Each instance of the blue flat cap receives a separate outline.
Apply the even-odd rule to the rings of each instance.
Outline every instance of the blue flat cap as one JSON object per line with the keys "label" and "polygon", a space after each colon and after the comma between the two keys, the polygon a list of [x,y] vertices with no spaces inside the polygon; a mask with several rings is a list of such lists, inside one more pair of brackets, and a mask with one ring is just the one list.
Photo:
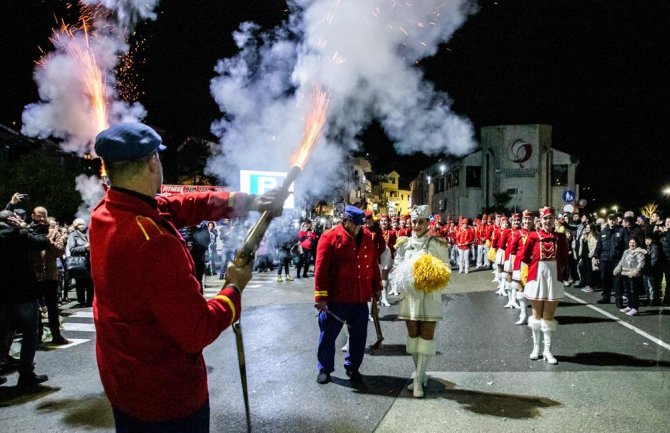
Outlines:
{"label": "blue flat cap", "polygon": [[365,216],[364,212],[360,209],[352,205],[347,205],[344,210],[343,218],[350,219],[355,224],[359,225],[363,225],[365,221]]}
{"label": "blue flat cap", "polygon": [[165,149],[161,138],[156,131],[148,126],[141,123],[119,123],[99,133],[96,138],[95,147],[95,151],[103,160],[107,164],[124,161],[129,161],[141,158],[149,155],[155,151],[161,151]]}

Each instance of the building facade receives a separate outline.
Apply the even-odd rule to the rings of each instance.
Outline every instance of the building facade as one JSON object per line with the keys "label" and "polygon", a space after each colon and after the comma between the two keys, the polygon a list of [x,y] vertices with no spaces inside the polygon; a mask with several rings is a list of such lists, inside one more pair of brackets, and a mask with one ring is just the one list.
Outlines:
{"label": "building facade", "polygon": [[506,125],[485,127],[481,131],[481,146],[475,152],[460,158],[450,158],[440,161],[424,170],[412,183],[412,202],[429,204],[435,214],[473,217],[501,204],[512,211],[526,209],[536,210],[545,205],[551,205],[560,212],[564,205],[578,201],[579,187],[576,183],[576,172],[578,161],[575,157],[552,147],[552,129],[550,125]]}

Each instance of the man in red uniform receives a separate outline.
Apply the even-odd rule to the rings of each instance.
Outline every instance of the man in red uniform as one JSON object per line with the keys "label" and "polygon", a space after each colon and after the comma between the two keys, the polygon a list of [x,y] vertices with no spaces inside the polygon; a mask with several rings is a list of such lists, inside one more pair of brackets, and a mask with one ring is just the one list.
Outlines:
{"label": "man in red uniform", "polygon": [[317,246],[317,256],[315,268],[315,306],[319,311],[318,320],[320,332],[317,356],[318,360],[317,367],[319,371],[317,382],[323,385],[331,381],[330,375],[334,370],[335,341],[343,325],[341,319],[349,325],[349,352],[345,357],[344,368],[352,383],[360,383],[362,379],[359,369],[363,359],[366,342],[369,310],[367,303],[374,295],[378,300],[382,287],[377,252],[370,232],[362,227],[364,223],[364,215],[362,210],[348,204],[345,208],[342,223],[322,234]]}
{"label": "man in red uniform", "polygon": [[209,432],[209,407],[207,373],[202,350],[216,339],[220,333],[239,318],[241,309],[240,293],[251,277],[251,264],[241,268],[229,264],[226,280],[228,284],[213,299],[206,301],[201,294],[192,258],[177,228],[201,222],[242,215],[251,209],[266,209],[279,214],[284,195],[276,192],[260,197],[222,192],[187,194],[172,197],[155,196],[162,182],[162,166],[158,152],[163,149],[160,136],[148,126],[137,123],[120,123],[102,132],[96,138],[95,150],[105,163],[111,185],[104,198],[91,214],[90,233],[90,258],[96,291],[93,309],[97,335],[96,352],[101,381],[112,406],[118,432]]}

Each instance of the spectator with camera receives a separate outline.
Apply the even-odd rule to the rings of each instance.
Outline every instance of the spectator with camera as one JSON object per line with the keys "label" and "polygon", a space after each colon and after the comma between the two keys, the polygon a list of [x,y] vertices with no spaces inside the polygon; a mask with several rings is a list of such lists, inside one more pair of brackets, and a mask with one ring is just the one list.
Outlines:
{"label": "spectator with camera", "polygon": [[63,337],[60,331],[59,311],[58,306],[59,273],[56,260],[64,254],[66,239],[58,228],[49,226],[48,213],[46,207],[38,206],[33,209],[31,217],[32,221],[29,227],[36,233],[47,237],[49,244],[48,248],[33,253],[33,260],[35,275],[40,292],[44,298],[48,313],[48,322],[52,337],[51,344],[62,345],[69,344],[68,340]]}
{"label": "spectator with camera", "polygon": [[[11,210],[2,210],[0,214],[0,341],[6,343],[11,341],[5,337],[11,332],[12,323],[16,325],[22,334],[21,353],[18,368],[19,373],[18,386],[29,386],[41,383],[49,379],[46,375],[37,375],[34,371],[34,362],[35,354],[38,344],[38,326],[40,314],[39,303],[40,294],[31,258],[32,254],[48,249],[50,244],[46,236],[22,227],[21,222]],[[0,347],[0,354],[6,355],[10,347]]]}

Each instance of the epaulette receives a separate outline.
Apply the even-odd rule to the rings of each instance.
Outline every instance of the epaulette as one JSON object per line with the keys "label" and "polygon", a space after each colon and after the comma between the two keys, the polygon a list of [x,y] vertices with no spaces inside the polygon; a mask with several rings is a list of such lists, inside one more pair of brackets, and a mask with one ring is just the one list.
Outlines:
{"label": "epaulette", "polygon": [[136,222],[143,234],[146,240],[150,240],[150,233],[154,233],[157,231],[158,235],[162,235],[163,231],[157,223],[152,219],[148,217],[141,215],[136,215]]}
{"label": "epaulette", "polygon": [[408,236],[400,236],[402,237],[398,237],[395,244],[395,248],[397,249],[403,244],[407,242],[409,238]]}

